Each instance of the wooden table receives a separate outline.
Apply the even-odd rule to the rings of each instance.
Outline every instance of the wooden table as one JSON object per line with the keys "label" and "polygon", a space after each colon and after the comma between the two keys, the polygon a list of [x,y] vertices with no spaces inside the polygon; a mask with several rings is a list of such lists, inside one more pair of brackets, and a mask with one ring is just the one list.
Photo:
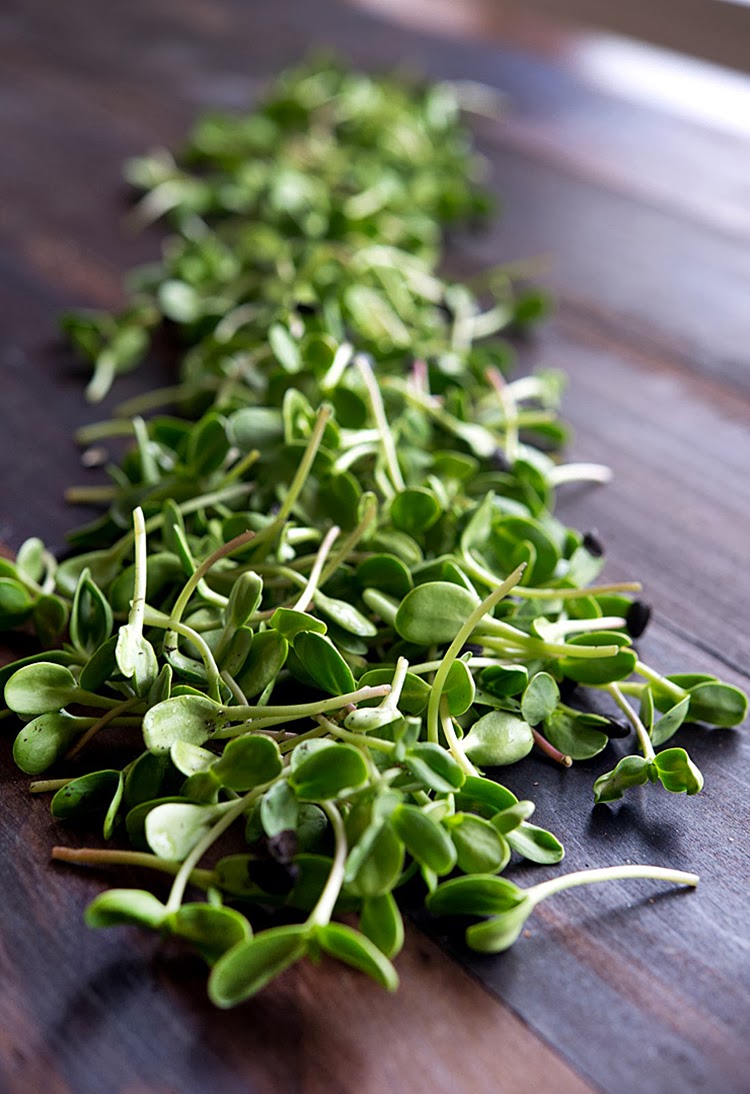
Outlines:
{"label": "wooden table", "polygon": [[[524,352],[524,363],[561,366],[572,376],[566,414],[577,429],[574,457],[608,461],[617,475],[612,487],[565,494],[559,513],[577,527],[596,527],[607,546],[610,577],[643,579],[657,618],[641,644],[646,659],[668,671],[703,668],[746,687],[750,670],[748,548],[750,544],[750,150],[747,140],[587,87],[553,34],[539,36],[539,52],[495,44],[441,40],[387,25],[332,3],[279,0],[266,6],[234,0],[137,0],[103,6],[90,0],[6,0],[0,18],[0,188],[3,397],[1,538],[12,548],[32,533],[59,547],[70,518],[60,500],[64,486],[83,477],[69,433],[94,415],[81,401],[81,374],[55,337],[55,315],[63,306],[117,304],[121,272],[156,253],[158,233],[130,237],[119,224],[122,158],[159,143],[177,144],[199,108],[243,106],[263,78],[318,44],[334,45],[356,64],[382,66],[404,59],[433,76],[481,79],[509,93],[507,120],[476,125],[506,211],[500,226],[456,241],[450,260],[460,270],[541,253],[554,257],[547,281],[559,300],[556,317]],[[699,798],[678,801],[650,786],[618,806],[591,809],[590,784],[607,758],[567,773],[539,760],[508,771],[509,786],[536,801],[539,821],[565,834],[570,868],[632,860],[699,870],[703,884],[690,895],[639,883],[572,892],[543,907],[514,951],[493,959],[470,958],[450,936],[434,941],[413,927],[399,964],[403,990],[394,998],[336,966],[293,970],[255,1001],[227,1015],[214,1012],[205,1000],[201,964],[134,931],[91,933],[82,926],[82,911],[104,877],[48,865],[48,849],[59,837],[42,801],[31,802],[4,749],[0,826],[3,877],[0,1018],[2,1090],[59,1092],[464,1091],[746,1091],[749,1071],[747,794],[750,768],[743,732],[694,727],[682,735],[708,780]],[[137,376],[122,383],[120,397],[147,385]]]}

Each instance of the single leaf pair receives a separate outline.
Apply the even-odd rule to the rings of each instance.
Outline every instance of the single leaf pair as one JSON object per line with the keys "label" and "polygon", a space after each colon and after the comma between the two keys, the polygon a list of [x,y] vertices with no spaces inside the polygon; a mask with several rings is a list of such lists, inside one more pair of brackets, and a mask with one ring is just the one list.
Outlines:
{"label": "single leaf pair", "polygon": [[165,905],[150,893],[143,890],[113,889],[100,894],[87,908],[85,917],[87,925],[96,928],[129,925],[145,927],[180,937],[191,943],[209,964],[213,965],[223,954],[252,939],[252,930],[246,918],[234,909],[203,903],[185,903],[176,911],[170,912]]}
{"label": "single leaf pair", "polygon": [[229,1008],[254,995],[284,971],[306,955],[316,959],[321,952],[363,972],[389,991],[395,991],[398,985],[398,977],[389,960],[368,937],[350,927],[335,922],[321,926],[311,927],[307,925],[275,927],[239,944],[225,954],[216,964],[209,979],[209,995],[214,1004],[223,1008]]}
{"label": "single leaf pair", "polygon": [[622,798],[626,790],[634,786],[658,781],[671,793],[684,793],[691,797],[703,789],[703,776],[683,748],[670,748],[656,754],[652,761],[636,755],[625,756],[613,770],[599,777],[594,784],[594,796],[597,803],[611,802]]}

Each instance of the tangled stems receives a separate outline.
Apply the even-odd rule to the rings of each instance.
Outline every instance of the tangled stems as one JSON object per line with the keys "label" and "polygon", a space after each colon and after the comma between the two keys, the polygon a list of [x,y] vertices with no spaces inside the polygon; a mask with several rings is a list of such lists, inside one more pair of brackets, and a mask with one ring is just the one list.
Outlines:
{"label": "tangled stems", "polygon": [[486,615],[517,585],[523,575],[526,565],[522,563],[476,607],[462,626],[449,646],[433,681],[429,699],[427,719],[428,727],[428,739],[434,743],[438,742],[438,732],[440,701],[449,671],[459,652]]}
{"label": "tangled stems", "polygon": [[246,810],[256,800],[277,780],[255,787],[228,807],[215,824],[188,854],[177,872],[166,904],[167,912],[176,912],[182,903],[184,892],[193,871],[203,856],[220,837]]}
{"label": "tangled stems", "polygon": [[242,721],[238,726],[226,726],[217,730],[215,737],[219,739],[238,736],[250,730],[256,731],[288,721],[310,718],[329,711],[339,710],[351,704],[388,695],[390,688],[389,684],[367,686],[347,694],[305,704],[274,706],[242,706],[222,707],[217,709],[217,718],[229,721]]}

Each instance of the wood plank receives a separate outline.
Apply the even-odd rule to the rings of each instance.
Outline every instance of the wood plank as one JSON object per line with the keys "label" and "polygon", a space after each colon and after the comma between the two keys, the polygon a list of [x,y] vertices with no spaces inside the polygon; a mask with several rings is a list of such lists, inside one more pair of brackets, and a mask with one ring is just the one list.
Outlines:
{"label": "wood plank", "polygon": [[36,1090],[41,1088],[78,1094],[108,1090],[200,1094],[212,1085],[225,1092],[326,1091],[345,1093],[429,1089],[448,1094],[456,1090],[523,1094],[532,1082],[569,1094],[583,1094],[590,1088],[516,1017],[417,931],[411,929],[398,964],[403,986],[394,997],[339,964],[304,965],[287,973],[256,1000],[232,1012],[218,1012],[205,998],[205,966],[201,961],[136,930],[91,932],[82,925],[83,908],[112,876],[45,865],[50,839],[61,837],[40,800],[29,804],[22,780],[3,778],[1,853],[6,868],[5,947],[0,957],[3,980],[0,992],[0,1083],[5,1090]]}
{"label": "wood plank", "polygon": [[713,0],[665,0],[657,7],[644,0],[633,0],[626,6],[610,0],[508,0],[500,5],[490,0],[465,0],[460,6],[445,0],[411,0],[406,4],[393,0],[346,0],[355,6],[396,22],[422,30],[477,38],[481,40],[520,37],[535,44],[567,32],[570,37],[584,37],[592,27],[656,43],[665,48],[706,58],[713,62],[747,71],[748,57],[745,47],[750,21],[743,0],[733,0],[719,5]]}
{"label": "wood plank", "polygon": [[750,671],[750,639],[746,624],[748,587],[747,566],[750,537],[750,484],[745,470],[750,466],[750,402],[713,381],[690,374],[635,344],[617,346],[564,312],[543,336],[537,359],[560,365],[571,377],[566,409],[577,435],[571,458],[600,460],[614,468],[615,481],[604,489],[570,487],[562,496],[561,515],[573,524],[596,527],[609,550],[610,572],[615,579],[636,578],[644,583],[644,597],[653,604],[657,617],[689,636],[697,647],[706,647],[746,676]]}
{"label": "wood plank", "polygon": [[[0,273],[6,307],[4,420],[12,431],[2,456],[14,477],[3,504],[3,534],[12,544],[41,531],[58,542],[70,519],[59,500],[63,485],[80,476],[68,431],[94,414],[81,405],[79,379],[69,356],[54,349],[53,311],[74,302],[115,302],[118,270],[148,255],[156,239],[127,239],[117,225],[119,161],[155,141],[174,141],[200,105],[236,103],[257,86],[255,77],[300,54],[312,39],[338,42],[354,59],[380,66],[398,51],[436,76],[478,76],[511,87],[515,104],[511,128],[484,127],[484,141],[509,210],[504,226],[456,246],[452,261],[465,268],[554,248],[560,257],[551,281],[562,299],[559,318],[526,352],[527,361],[564,366],[573,376],[568,412],[579,432],[572,454],[612,462],[618,477],[608,490],[567,493],[559,512],[577,525],[596,525],[608,545],[611,576],[644,576],[658,621],[640,644],[645,656],[666,669],[707,667],[739,682],[750,666],[743,616],[748,597],[748,383],[745,373],[747,247],[717,227],[717,219],[671,199],[666,181],[707,147],[696,135],[682,157],[665,141],[662,197],[630,185],[640,149],[657,150],[661,122],[649,128],[641,109],[621,107],[631,142],[612,173],[596,168],[608,104],[542,61],[510,51],[433,41],[348,14],[332,3],[311,6],[288,0],[262,10],[246,4],[135,0],[91,27],[91,0],[72,0],[63,10],[35,0],[9,0],[0,22],[0,124],[17,154],[0,163],[5,254]],[[514,791],[537,800],[539,822],[565,833],[570,869],[628,859],[699,868],[705,879],[696,894],[660,894],[645,884],[576,891],[541,909],[516,949],[496,959],[469,958],[452,934],[439,937],[506,1005],[500,1004],[414,934],[401,961],[403,992],[394,999],[329,966],[292,975],[255,1003],[229,1016],[215,1014],[204,1000],[200,965],[135,932],[93,934],[82,927],[81,911],[105,877],[48,867],[45,857],[60,831],[4,763],[0,851],[7,870],[0,1051],[6,1087],[84,1091],[117,1082],[129,1090],[350,1089],[583,1089],[579,1074],[610,1091],[694,1089],[741,1091],[747,1074],[746,887],[743,825],[749,763],[742,732],[694,729],[684,738],[708,777],[704,794],[686,803],[649,786],[618,807],[590,809],[590,784],[613,760],[613,752],[568,773],[537,760],[502,774]],[[587,152],[580,166],[559,153],[567,133]],[[595,121],[588,139],[579,115],[589,104]],[[129,377],[119,395],[154,381]],[[525,883],[548,872],[528,869],[513,873]],[[561,117],[563,138],[549,147]]]}
{"label": "wood plank", "polygon": [[[642,883],[620,883],[571,891],[546,904],[528,923],[529,932],[510,952],[491,959],[468,955],[458,934],[441,931],[434,936],[522,1015],[584,1073],[613,1094],[632,1090],[636,1078],[650,1091],[667,1093],[679,1088],[741,1093],[745,1088],[750,1049],[743,1033],[750,1018],[747,905],[750,871],[744,849],[747,812],[742,806],[750,784],[750,749],[745,732],[694,727],[682,731],[680,741],[707,776],[705,791],[689,801],[652,787],[640,788],[618,805],[590,808],[590,786],[596,776],[613,765],[612,751],[567,772],[538,757],[496,773],[516,794],[536,801],[535,821],[565,834],[567,869],[597,867],[620,861],[675,865],[701,874],[701,883],[694,894]],[[738,683],[738,677],[657,625],[638,645],[648,662],[719,672]],[[555,869],[527,867],[511,870],[509,876],[525,885],[555,874]]]}

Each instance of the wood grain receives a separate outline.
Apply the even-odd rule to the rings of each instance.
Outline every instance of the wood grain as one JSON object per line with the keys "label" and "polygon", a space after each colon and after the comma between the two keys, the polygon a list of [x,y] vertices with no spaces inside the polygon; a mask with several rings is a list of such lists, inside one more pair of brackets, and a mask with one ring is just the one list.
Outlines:
{"label": "wood grain", "polygon": [[[560,517],[582,528],[596,526],[608,549],[608,575],[644,580],[656,621],[639,645],[646,659],[666,670],[706,668],[742,685],[750,674],[748,546],[750,542],[750,373],[748,362],[747,146],[742,142],[589,89],[546,47],[543,56],[494,45],[430,39],[347,11],[330,0],[251,5],[235,0],[134,0],[102,9],[92,0],[7,0],[0,18],[0,131],[9,154],[0,159],[0,283],[4,307],[0,538],[12,546],[37,533],[59,548],[71,519],[60,498],[66,484],[86,478],[69,434],[96,415],[81,401],[81,372],[56,339],[55,313],[64,306],[117,304],[122,270],[157,253],[159,233],[134,238],[122,230],[121,159],[158,143],[176,144],[200,107],[245,105],[264,77],[316,44],[334,44],[356,63],[381,67],[402,59],[437,77],[481,78],[510,92],[507,122],[477,124],[506,213],[499,226],[452,242],[450,264],[460,271],[539,253],[555,255],[548,282],[559,300],[556,319],[520,353],[524,364],[561,366],[572,375],[566,413],[578,431],[571,456],[610,462],[617,476],[610,488],[561,491]],[[591,782],[614,762],[616,749],[567,773],[539,759],[502,773],[511,789],[536,801],[538,822],[565,834],[570,869],[630,860],[697,868],[704,879],[694,895],[624,884],[568,893],[540,909],[516,949],[495,959],[470,958],[457,935],[436,933],[441,949],[413,931],[400,962],[402,993],[391,998],[336,967],[304,968],[232,1015],[219,1015],[205,1002],[201,964],[134,931],[91,933],[82,926],[82,910],[107,877],[48,865],[48,848],[62,838],[41,800],[31,802],[3,744],[0,855],[5,871],[0,1002],[0,1087],[14,1091],[92,1091],[317,1090],[576,1091],[591,1085],[613,1092],[695,1090],[744,1094],[750,1069],[746,825],[750,761],[743,731],[693,728],[683,738],[708,778],[705,793],[686,803],[648,786],[619,806],[591,809]],[[125,378],[116,399],[164,380],[155,363],[148,373]],[[512,875],[524,883],[549,871],[515,868]],[[472,980],[444,951],[471,969]]]}

